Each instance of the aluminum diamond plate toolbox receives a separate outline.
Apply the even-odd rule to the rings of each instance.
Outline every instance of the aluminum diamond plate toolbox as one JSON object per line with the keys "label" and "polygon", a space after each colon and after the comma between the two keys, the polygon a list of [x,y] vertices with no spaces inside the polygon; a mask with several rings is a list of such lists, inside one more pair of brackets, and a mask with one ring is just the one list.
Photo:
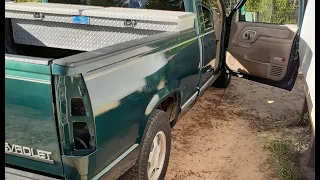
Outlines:
{"label": "aluminum diamond plate toolbox", "polygon": [[24,3],[6,3],[5,6],[5,18],[20,19],[34,20],[49,21],[56,22],[73,23],[72,19],[76,16],[80,16],[82,11],[87,9],[91,9],[104,8],[102,7],[96,6],[74,5],[69,4],[47,3],[41,3],[28,2]]}
{"label": "aluminum diamond plate toolbox", "polygon": [[153,10],[121,8],[77,5],[50,3],[6,3],[5,8],[5,18],[11,18],[12,27],[14,42],[20,44],[78,50],[85,51],[89,51],[136,39],[142,38],[148,36],[163,32],[174,32],[186,30],[194,27],[194,22],[195,14],[187,12],[180,12]]}
{"label": "aluminum diamond plate toolbox", "polygon": [[195,15],[193,13],[187,12],[163,11],[159,10],[139,9],[121,8],[111,7],[106,8],[83,10],[82,15],[90,17],[90,24],[102,26],[106,25],[116,27],[132,27],[136,29],[156,30],[173,32],[182,31],[188,29],[193,28],[194,24]]}

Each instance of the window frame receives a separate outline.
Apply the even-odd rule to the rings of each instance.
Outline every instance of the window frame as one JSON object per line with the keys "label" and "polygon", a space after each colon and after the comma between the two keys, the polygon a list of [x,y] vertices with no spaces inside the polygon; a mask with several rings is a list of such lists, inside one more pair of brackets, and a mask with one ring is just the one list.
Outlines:
{"label": "window frame", "polygon": [[[245,16],[246,18],[246,14],[244,14],[244,20],[241,19],[241,8],[242,10],[243,6],[245,6],[248,1],[246,1],[241,7],[237,9],[236,13],[235,13],[233,18],[235,18],[236,22],[242,22],[255,23],[274,25],[286,25],[291,23],[276,23],[262,22],[246,21]],[[294,25],[299,25],[300,11],[300,5],[299,3],[298,12],[297,10],[298,16],[298,17],[296,21],[298,22],[294,23],[292,24]],[[298,1],[302,1],[304,0],[300,0]]]}

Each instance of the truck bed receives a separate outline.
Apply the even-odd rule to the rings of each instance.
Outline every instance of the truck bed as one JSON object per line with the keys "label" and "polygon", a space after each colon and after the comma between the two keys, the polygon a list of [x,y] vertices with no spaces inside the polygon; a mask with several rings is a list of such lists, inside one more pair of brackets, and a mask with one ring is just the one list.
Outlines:
{"label": "truck bed", "polygon": [[13,56],[23,58],[20,56],[29,56],[24,58],[27,59],[33,59],[44,58],[57,59],[77,54],[84,52],[85,51],[81,51],[66,49],[55,48],[49,47],[36,46],[19,44],[15,43],[13,39],[12,28],[11,23],[11,19],[7,18],[5,18],[5,52],[6,56]]}
{"label": "truck bed", "polygon": [[[166,11],[164,16],[164,11],[155,10],[151,10],[120,8],[105,8],[97,6],[87,6],[46,3],[10,3],[5,6],[6,11],[5,24],[5,49],[6,59],[17,61],[30,62],[43,64],[55,59],[55,63],[65,66],[73,65],[90,59],[94,59],[102,55],[110,57],[121,52],[128,51],[134,47],[159,40],[173,37],[177,34],[192,30],[194,23],[194,14],[186,12],[178,12]],[[82,18],[85,17],[90,18],[86,25],[81,22],[75,21],[75,18]],[[122,55],[120,59],[135,55],[131,53]],[[43,18],[41,19],[34,17],[38,13],[43,13]],[[135,27],[126,25],[126,22],[131,23],[136,23]],[[147,51],[144,45],[144,49],[139,51]],[[149,51],[153,48],[150,45]]]}
{"label": "truck bed", "polygon": [[[164,32],[150,36],[145,37],[140,39],[132,40],[128,42],[121,43],[91,51],[82,51],[49,47],[36,46],[19,44],[15,43],[13,39],[11,25],[11,19],[5,17],[5,59],[10,60],[23,62],[27,62],[39,64],[48,63],[54,60],[55,63],[64,66],[75,66],[75,64],[79,65],[79,63],[87,62],[88,63],[96,60],[95,58],[102,56],[107,57],[105,56],[111,57],[117,54],[122,53],[122,58],[129,57],[135,55],[131,53],[127,54],[123,53],[125,51],[130,51],[134,49],[139,49],[139,50],[134,52],[139,53],[145,51],[154,49],[150,46],[147,50],[145,46],[147,44],[151,44],[157,41],[160,41],[164,39],[170,39],[170,37],[175,37],[179,34],[183,34],[187,32],[194,31],[192,30],[188,30],[181,32]],[[138,48],[143,46],[144,46],[143,50]],[[110,61],[109,63],[114,63],[114,61]],[[117,59],[118,62],[122,59]]]}

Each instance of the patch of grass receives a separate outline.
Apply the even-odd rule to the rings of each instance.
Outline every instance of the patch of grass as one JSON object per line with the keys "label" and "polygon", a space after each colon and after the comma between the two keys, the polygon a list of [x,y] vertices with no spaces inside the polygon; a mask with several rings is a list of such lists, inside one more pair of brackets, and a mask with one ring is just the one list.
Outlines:
{"label": "patch of grass", "polygon": [[300,126],[309,126],[310,124],[310,116],[308,112],[303,112],[305,113],[301,113],[299,119],[298,118],[297,125]]}
{"label": "patch of grass", "polygon": [[284,130],[285,128],[296,127],[306,127],[310,126],[310,121],[309,116],[310,118],[308,111],[303,111],[305,112],[299,111],[295,111],[297,112],[288,112],[283,118],[282,116],[282,120],[278,121],[277,120],[274,124],[274,127],[280,132]]}
{"label": "patch of grass", "polygon": [[274,126],[275,130],[271,139],[268,144],[265,148],[271,152],[269,157],[264,163],[265,167],[269,168],[271,173],[272,177],[276,177],[280,180],[301,180],[305,179],[304,174],[299,164],[300,159],[302,154],[306,151],[306,135],[309,134],[310,125],[310,121],[308,111],[304,110],[302,111],[292,111],[288,112],[285,116],[281,118],[282,120],[274,122]]}
{"label": "patch of grass", "polygon": [[289,139],[281,138],[279,139],[275,139],[270,141],[268,147],[267,145],[267,149],[271,152],[271,157],[269,158],[267,163],[269,164],[271,163],[276,165],[276,176],[277,176],[279,180],[301,180],[302,176],[298,161],[300,155],[298,150],[297,149],[296,144],[293,140]]}

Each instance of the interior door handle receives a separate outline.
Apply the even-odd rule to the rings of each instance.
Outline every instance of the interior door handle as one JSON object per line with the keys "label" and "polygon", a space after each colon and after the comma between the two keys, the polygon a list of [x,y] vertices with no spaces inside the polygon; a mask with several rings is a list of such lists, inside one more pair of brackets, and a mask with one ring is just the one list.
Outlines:
{"label": "interior door handle", "polygon": [[242,39],[246,40],[250,40],[254,38],[256,35],[257,34],[256,31],[252,30],[245,30],[247,31],[243,32],[242,37]]}
{"label": "interior door handle", "polygon": [[246,33],[244,34],[246,39],[249,40],[251,39],[250,34],[248,33]]}

